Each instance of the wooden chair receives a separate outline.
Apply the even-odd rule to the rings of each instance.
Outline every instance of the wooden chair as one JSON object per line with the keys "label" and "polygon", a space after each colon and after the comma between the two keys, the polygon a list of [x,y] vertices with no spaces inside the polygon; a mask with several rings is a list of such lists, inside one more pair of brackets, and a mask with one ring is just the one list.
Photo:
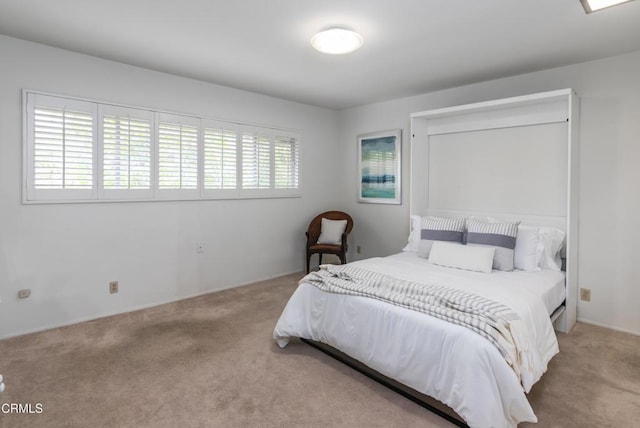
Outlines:
{"label": "wooden chair", "polygon": [[[314,217],[310,223],[306,233],[307,239],[306,250],[307,274],[310,270],[310,259],[312,254],[319,254],[319,264],[322,264],[322,258],[323,254],[333,254],[338,256],[342,264],[346,264],[346,253],[348,249],[347,238],[348,234],[352,231],[353,225],[353,219],[346,213],[339,211],[328,211]],[[341,236],[341,245],[321,244],[316,243],[321,233],[321,228],[322,218],[333,220],[347,220],[347,224],[344,232]]]}

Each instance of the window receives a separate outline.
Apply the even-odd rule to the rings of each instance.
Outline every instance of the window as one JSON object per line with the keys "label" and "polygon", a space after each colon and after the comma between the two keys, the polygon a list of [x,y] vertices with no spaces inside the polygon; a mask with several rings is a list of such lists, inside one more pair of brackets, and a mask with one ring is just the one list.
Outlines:
{"label": "window", "polygon": [[101,128],[102,155],[101,162],[101,179],[102,185],[99,193],[104,199],[115,198],[151,197],[152,193],[151,178],[152,164],[151,143],[152,117],[151,112],[147,111],[109,106],[100,106],[99,113]]}
{"label": "window", "polygon": [[25,134],[24,203],[51,201],[156,200],[300,196],[300,144],[298,135],[290,131],[153,111],[148,109],[127,107],[25,91]]}
{"label": "window", "polygon": [[[199,120],[194,118],[163,114],[158,114],[158,190],[191,190],[192,192],[182,192],[182,196],[198,196],[194,191],[198,191],[198,153],[199,131]],[[178,196],[181,194],[173,192],[173,194]]]}
{"label": "window", "polygon": [[271,139],[267,134],[252,130],[245,130],[242,135],[242,189],[267,189],[271,187]]}
{"label": "window", "polygon": [[238,181],[237,170],[238,152],[237,154],[238,147],[237,140],[238,136],[237,127],[232,124],[214,123],[210,122],[203,124],[204,142],[204,188],[215,190],[236,190]]}
{"label": "window", "polygon": [[139,121],[127,117],[103,116],[103,184],[105,189],[149,189],[151,168],[150,161],[150,126],[149,122]]}
{"label": "window", "polygon": [[60,192],[64,191],[64,199],[81,199],[95,197],[95,149],[96,145],[95,130],[96,110],[94,104],[79,101],[39,95],[34,95],[27,98],[27,107],[30,111],[30,119],[27,124],[27,137],[30,142],[28,149],[29,164],[27,170],[28,195],[31,199],[50,200],[59,198]]}
{"label": "window", "polygon": [[276,135],[274,139],[274,166],[275,170],[274,175],[276,189],[297,189],[299,185],[299,177],[298,173],[299,169],[299,144],[297,138],[291,135]]}
{"label": "window", "polygon": [[52,108],[42,107],[35,110],[35,162],[34,166],[35,170],[34,186],[38,189],[91,189],[93,185],[93,137],[92,114],[63,108]]}

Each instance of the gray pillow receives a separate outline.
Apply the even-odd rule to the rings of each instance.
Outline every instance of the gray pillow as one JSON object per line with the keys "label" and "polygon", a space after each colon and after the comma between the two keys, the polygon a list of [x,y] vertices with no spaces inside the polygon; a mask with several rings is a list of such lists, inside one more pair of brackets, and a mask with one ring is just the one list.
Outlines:
{"label": "gray pillow", "polygon": [[464,229],[465,220],[461,218],[450,218],[428,217],[422,217],[420,239],[417,252],[419,257],[428,258],[434,241],[439,241],[461,243]]}
{"label": "gray pillow", "polygon": [[493,263],[493,268],[498,270],[507,271],[513,271],[514,267],[514,252],[519,222],[511,223],[486,223],[471,219],[467,219],[467,245],[478,245],[495,247],[495,253]]}

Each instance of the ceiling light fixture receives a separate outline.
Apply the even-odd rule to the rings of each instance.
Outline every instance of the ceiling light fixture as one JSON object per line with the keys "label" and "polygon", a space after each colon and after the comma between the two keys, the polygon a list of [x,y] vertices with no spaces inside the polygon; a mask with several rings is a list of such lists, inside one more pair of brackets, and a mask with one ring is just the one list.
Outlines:
{"label": "ceiling light fixture", "polygon": [[323,53],[330,54],[344,54],[352,52],[361,47],[363,43],[363,39],[361,35],[355,32],[342,28],[334,27],[320,32],[314,35],[311,39],[311,45],[317,50]]}
{"label": "ceiling light fixture", "polygon": [[628,2],[633,0],[580,0],[586,12],[587,13],[591,13],[603,9],[620,4]]}

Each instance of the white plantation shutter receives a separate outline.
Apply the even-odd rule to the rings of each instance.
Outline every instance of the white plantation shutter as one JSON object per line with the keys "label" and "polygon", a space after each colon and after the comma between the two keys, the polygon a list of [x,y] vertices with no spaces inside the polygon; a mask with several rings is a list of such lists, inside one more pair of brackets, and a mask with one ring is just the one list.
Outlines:
{"label": "white plantation shutter", "polygon": [[248,129],[242,131],[242,189],[267,189],[271,188],[271,137],[263,132]]}
{"label": "white plantation shutter", "polygon": [[101,123],[102,147],[102,183],[103,195],[108,198],[111,193],[115,198],[142,197],[151,197],[151,192],[152,120],[151,112],[147,111],[108,106],[101,106],[99,113]]}
{"label": "white plantation shutter", "polygon": [[300,150],[298,139],[294,136],[277,134],[274,138],[274,183],[275,189],[299,189],[299,172]]}
{"label": "white plantation shutter", "polygon": [[272,158],[271,149],[271,138],[267,135],[258,135],[257,144],[258,174],[258,188],[263,189],[267,189],[271,187],[271,156]]}
{"label": "white plantation shutter", "polygon": [[96,138],[95,121],[96,113],[95,104],[69,99],[32,94],[27,97],[27,139],[31,142],[27,151],[27,200],[48,199],[91,199],[95,197],[95,156]]}
{"label": "white plantation shutter", "polygon": [[147,109],[45,94],[24,90],[23,203],[134,200],[179,200],[293,197],[301,195],[300,174],[301,145],[298,134],[287,130],[159,112]]}
{"label": "white plantation shutter", "polygon": [[204,195],[219,197],[259,197],[298,196],[300,188],[299,177],[300,147],[298,135],[287,131],[221,122],[203,121],[204,145]]}
{"label": "white plantation shutter", "polygon": [[237,166],[238,155],[237,151],[238,147],[237,140],[238,135],[237,128],[234,124],[218,124],[211,122],[203,122],[203,129],[204,151],[204,189],[223,190],[232,190],[237,189],[238,165]]}
{"label": "white plantation shutter", "polygon": [[[198,160],[199,120],[185,116],[158,114],[158,172],[158,190],[198,190]],[[187,192],[181,196],[188,197]]]}
{"label": "white plantation shutter", "polygon": [[64,108],[41,107],[35,106],[35,174],[34,185],[36,189],[91,189],[93,185],[93,133],[92,114]]}

